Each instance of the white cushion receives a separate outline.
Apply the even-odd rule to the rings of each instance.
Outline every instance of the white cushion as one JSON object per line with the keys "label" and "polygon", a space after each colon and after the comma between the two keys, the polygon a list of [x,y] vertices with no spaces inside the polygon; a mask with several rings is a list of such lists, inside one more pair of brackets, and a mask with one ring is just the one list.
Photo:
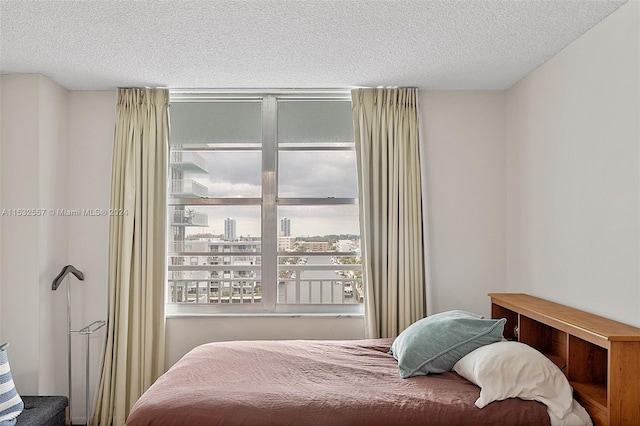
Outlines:
{"label": "white cushion", "polygon": [[[557,423],[563,419],[573,418],[574,408],[573,391],[567,379],[559,368],[540,352],[525,344],[517,342],[506,342],[502,341],[481,347],[466,355],[455,364],[453,370],[463,377],[472,382],[481,388],[480,396],[475,403],[480,409],[492,402],[516,397],[526,400],[535,400],[545,404],[548,408],[551,420],[557,424],[574,424],[573,420],[568,423]],[[588,423],[574,423],[577,424],[591,424],[587,414]],[[585,417],[578,412],[577,417]],[[585,414],[584,408],[580,407]]]}

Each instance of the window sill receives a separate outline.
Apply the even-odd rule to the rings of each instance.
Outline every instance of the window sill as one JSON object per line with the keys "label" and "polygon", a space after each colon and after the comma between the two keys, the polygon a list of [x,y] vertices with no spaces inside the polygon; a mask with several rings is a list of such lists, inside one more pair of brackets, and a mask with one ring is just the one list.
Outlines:
{"label": "window sill", "polygon": [[360,317],[364,316],[364,308],[363,304],[336,305],[316,304],[293,305],[291,304],[279,304],[269,309],[263,305],[259,304],[235,304],[222,306],[205,304],[167,304],[165,307],[165,318],[180,317],[202,317],[211,316],[234,317],[312,317],[316,316],[325,317]]}
{"label": "window sill", "polygon": [[265,317],[304,318],[364,318],[364,313],[173,313],[164,315],[166,319],[194,318],[217,317],[226,317],[259,318]]}

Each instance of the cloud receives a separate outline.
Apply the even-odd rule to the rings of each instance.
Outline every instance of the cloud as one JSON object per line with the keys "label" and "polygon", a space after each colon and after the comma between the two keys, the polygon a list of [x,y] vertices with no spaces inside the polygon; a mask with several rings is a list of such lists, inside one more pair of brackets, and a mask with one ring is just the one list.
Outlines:
{"label": "cloud", "polygon": [[[355,151],[281,151],[279,155],[279,164],[278,189],[280,197],[320,197],[353,198],[357,197],[357,179],[355,169]],[[208,174],[196,173],[185,173],[185,179],[193,179],[209,188],[209,197],[261,197],[262,155],[258,152],[227,151],[229,152],[201,152],[208,162]]]}
{"label": "cloud", "polygon": [[261,198],[261,189],[260,185],[254,185],[247,183],[237,183],[219,182],[217,183],[210,183],[207,185],[209,189],[209,197],[214,198],[257,198]]}
{"label": "cloud", "polygon": [[338,198],[347,197],[357,197],[357,180],[355,170],[355,153],[351,151],[308,151],[302,152],[286,151],[280,153],[279,164],[279,197],[334,197]]}

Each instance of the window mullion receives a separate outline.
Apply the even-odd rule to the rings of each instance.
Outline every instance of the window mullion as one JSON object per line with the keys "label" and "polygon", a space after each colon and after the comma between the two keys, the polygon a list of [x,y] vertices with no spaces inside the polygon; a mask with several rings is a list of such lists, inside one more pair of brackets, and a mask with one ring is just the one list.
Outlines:
{"label": "window mullion", "polygon": [[262,115],[262,137],[263,147],[262,170],[262,236],[262,301],[264,310],[275,312],[277,297],[277,287],[276,283],[277,273],[277,211],[276,207],[277,185],[277,176],[276,172],[277,162],[277,105],[275,96],[268,95],[263,98]]}

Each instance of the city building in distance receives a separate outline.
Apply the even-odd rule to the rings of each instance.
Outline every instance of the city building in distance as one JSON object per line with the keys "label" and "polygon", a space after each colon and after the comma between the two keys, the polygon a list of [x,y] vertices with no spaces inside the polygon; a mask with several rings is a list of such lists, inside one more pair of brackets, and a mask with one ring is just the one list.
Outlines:
{"label": "city building in distance", "polygon": [[233,218],[226,218],[224,224],[224,232],[225,240],[232,241],[236,240],[236,220]]}
{"label": "city building in distance", "polygon": [[290,219],[289,219],[285,217],[281,219],[280,224],[280,236],[288,237],[292,235],[291,234]]}

